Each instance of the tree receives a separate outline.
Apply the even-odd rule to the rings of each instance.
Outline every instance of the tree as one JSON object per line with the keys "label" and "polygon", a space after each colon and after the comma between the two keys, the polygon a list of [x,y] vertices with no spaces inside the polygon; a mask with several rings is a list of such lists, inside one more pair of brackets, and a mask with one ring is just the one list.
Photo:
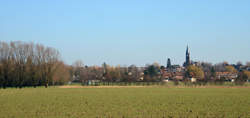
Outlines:
{"label": "tree", "polygon": [[232,66],[227,66],[225,67],[227,72],[236,73],[237,73],[237,70]]}
{"label": "tree", "polygon": [[202,69],[196,66],[190,65],[189,67],[188,65],[187,72],[188,76],[191,77],[198,78],[199,79],[203,79],[204,77],[204,73]]}
{"label": "tree", "polygon": [[246,66],[249,66],[250,68],[250,62],[246,62]]}
{"label": "tree", "polygon": [[65,84],[69,81],[70,75],[69,71],[69,67],[67,66],[62,62],[58,62],[56,63],[57,69],[55,71],[55,73],[54,73],[52,78],[53,82],[52,84],[55,85],[61,85]]}
{"label": "tree", "polygon": [[107,75],[107,79],[109,82],[113,82],[118,81],[119,78],[120,80],[120,76],[121,77],[119,72],[119,68],[114,67],[110,67],[109,69],[108,67],[108,74],[107,72],[108,77]]}
{"label": "tree", "polygon": [[83,78],[83,73],[84,65],[82,61],[80,60],[75,61],[72,65],[72,77],[74,77],[72,80],[76,82],[80,82],[78,81],[83,80],[84,76]]}
{"label": "tree", "polygon": [[158,73],[157,67],[153,65],[150,65],[147,69],[147,74],[151,76],[152,77],[156,76]]}
{"label": "tree", "polygon": [[215,64],[214,67],[215,71],[218,72],[225,72],[226,70],[224,63],[217,63],[219,64]]}
{"label": "tree", "polygon": [[250,80],[250,71],[245,70],[244,72],[243,70],[243,76],[245,80]]}
{"label": "tree", "polygon": [[238,61],[236,65],[238,66],[242,66],[243,65],[241,61]]}
{"label": "tree", "polygon": [[211,77],[214,78],[216,77],[216,72],[213,66],[211,69]]}
{"label": "tree", "polygon": [[137,79],[138,79],[140,75],[140,71],[138,69],[135,65],[130,65],[128,68],[128,70],[129,74],[128,72],[130,79],[130,81],[137,81]]}
{"label": "tree", "polygon": [[201,66],[204,72],[208,72],[211,71],[212,66],[213,67],[211,63],[203,62],[202,61]]}
{"label": "tree", "polygon": [[46,48],[44,51],[43,59],[44,58],[43,70],[44,68],[43,73],[44,71],[43,75],[44,79],[43,77],[44,86],[47,88],[49,84],[53,84],[53,78],[52,80],[53,75],[57,68],[56,64],[59,60],[59,53],[58,51],[54,49],[49,47],[50,48]]}
{"label": "tree", "polygon": [[246,81],[250,79],[250,71],[244,70],[245,71],[241,71],[238,73],[238,77],[235,82],[237,85],[243,85]]}
{"label": "tree", "polygon": [[0,81],[1,79],[0,83],[1,87],[5,88],[9,85],[7,84],[14,84],[14,82],[15,82],[13,78],[12,79],[13,74],[10,74],[14,72],[13,65],[12,51],[8,43],[2,42],[0,42],[0,62],[1,68],[0,72],[1,70]]}
{"label": "tree", "polygon": [[19,41],[15,42],[12,42],[8,43],[4,42],[0,42],[0,87],[17,87],[21,88],[24,86],[34,86],[34,87],[43,85],[46,87],[49,85],[53,85],[54,81],[53,78],[58,68],[58,64],[56,63],[60,62],[60,55],[58,51],[56,49],[44,46],[39,44],[35,45],[32,43],[27,43]]}
{"label": "tree", "polygon": [[144,76],[146,77],[144,77],[146,81],[156,81],[161,78],[158,78],[159,74],[160,76],[160,67],[158,63],[155,63],[151,65],[148,65],[144,71]]}
{"label": "tree", "polygon": [[229,63],[226,61],[224,61],[223,64],[225,66],[229,66]]}
{"label": "tree", "polygon": [[79,60],[75,61],[72,65],[74,66],[72,67],[80,68],[84,67],[84,62],[83,64],[82,60]]}

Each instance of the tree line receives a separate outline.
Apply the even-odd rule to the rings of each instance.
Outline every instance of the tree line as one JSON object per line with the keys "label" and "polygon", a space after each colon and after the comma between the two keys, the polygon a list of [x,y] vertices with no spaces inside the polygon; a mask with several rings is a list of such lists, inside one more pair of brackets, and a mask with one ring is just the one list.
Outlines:
{"label": "tree line", "polygon": [[[250,80],[250,71],[246,70],[242,70],[237,67],[243,66],[239,64],[231,65],[226,62],[220,63],[214,65],[210,63],[203,62],[198,65],[191,65],[183,69],[179,72],[173,72],[169,71],[170,75],[166,78],[164,74],[168,68],[160,65],[159,63],[148,64],[144,67],[137,67],[133,65],[126,67],[115,66],[111,66],[105,63],[101,66],[93,66],[89,67],[84,65],[82,61],[77,61],[71,66],[70,73],[71,77],[71,81],[86,83],[90,80],[98,80],[102,82],[123,82],[127,83],[134,82],[161,82],[166,79],[171,79],[176,82],[179,81],[190,82],[190,78],[196,78],[198,82],[205,83],[210,82],[221,83],[221,84],[228,80],[224,77],[219,78],[216,76],[217,72],[228,72],[229,74],[233,74],[237,75],[236,79],[236,83],[243,84],[248,80]],[[184,79],[179,80],[174,77],[179,73]],[[245,66],[250,67],[250,62]]]}
{"label": "tree line", "polygon": [[111,66],[105,63],[103,63],[101,67],[97,66],[93,66],[89,67],[88,66],[84,66],[82,61],[77,61],[71,66],[70,73],[71,77],[71,81],[79,82],[84,83],[88,82],[90,80],[99,80],[103,82],[131,82],[138,81],[143,71],[144,70],[140,69],[134,65],[128,66],[130,67]]}
{"label": "tree line", "polygon": [[60,55],[59,51],[53,48],[44,46],[40,44],[28,43],[17,41],[15,42],[0,42],[0,87],[4,88],[9,87],[16,87],[21,88],[25,86],[34,86],[32,87],[43,86],[47,87],[50,85],[54,85],[63,84],[68,81],[70,77],[68,67],[64,63],[64,62],[60,60]]}
{"label": "tree line", "polygon": [[[84,65],[82,61],[76,61],[71,65],[67,65],[60,59],[60,55],[59,51],[53,48],[44,46],[40,44],[28,43],[18,41],[14,42],[0,42],[0,88],[13,87],[21,88],[27,86],[35,87],[39,86],[43,86],[47,87],[51,85],[60,85],[65,84],[69,82],[79,82],[83,84],[87,84],[91,80],[97,80],[103,82],[121,82],[125,83],[138,82],[161,82],[166,79],[165,74],[168,69],[172,69],[171,65],[168,67],[162,66],[158,63],[148,64],[144,67],[138,67],[134,65],[126,66],[111,66],[105,63],[102,64],[102,66],[90,66]],[[228,72],[237,74],[236,82],[240,82],[243,83],[250,79],[250,71],[244,67],[250,67],[250,63],[243,65],[242,63],[232,64],[231,65],[226,62],[221,63],[213,65],[214,64],[208,63],[203,62],[197,65],[191,65],[185,68],[181,67],[181,76],[185,77],[180,81],[188,82],[190,78],[197,78],[201,82],[208,82],[213,81],[217,82],[222,82],[227,78],[216,78],[216,72]],[[179,74],[178,73],[170,71],[170,75],[168,75],[168,79],[172,79],[176,82],[180,80],[175,79],[174,76]]]}

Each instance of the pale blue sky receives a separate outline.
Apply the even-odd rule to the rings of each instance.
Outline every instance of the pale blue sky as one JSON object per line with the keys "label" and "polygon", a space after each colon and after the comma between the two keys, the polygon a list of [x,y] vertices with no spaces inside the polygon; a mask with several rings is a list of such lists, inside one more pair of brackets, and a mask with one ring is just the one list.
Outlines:
{"label": "pale blue sky", "polygon": [[66,63],[70,64],[74,61],[80,59],[87,65],[100,65],[104,62],[114,65],[120,64],[125,65],[135,64],[141,67],[147,63],[158,62],[165,65],[167,56],[172,59],[172,63],[177,64],[182,64],[185,59],[185,51],[187,43],[190,47],[191,53],[191,59],[195,61],[205,61],[215,63],[226,61],[233,63],[240,61],[245,62],[250,60],[250,0],[244,0],[174,0],[170,1],[166,0],[99,0],[24,0],[0,0],[0,41],[14,41],[18,40],[39,43],[56,48],[61,52],[62,58]]}

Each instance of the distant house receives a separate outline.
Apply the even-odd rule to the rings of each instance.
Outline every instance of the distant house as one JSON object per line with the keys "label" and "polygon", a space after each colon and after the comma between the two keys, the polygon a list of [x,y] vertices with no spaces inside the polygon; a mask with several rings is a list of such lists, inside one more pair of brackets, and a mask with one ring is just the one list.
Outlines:
{"label": "distant house", "polygon": [[165,79],[170,79],[172,76],[171,72],[163,72],[162,74],[162,78]]}
{"label": "distant house", "polygon": [[162,72],[162,78],[164,79],[173,80],[173,79],[181,81],[184,79],[184,74],[181,72],[170,72],[164,71],[166,72]]}
{"label": "distant house", "polygon": [[183,70],[183,68],[179,65],[171,65],[170,67],[165,70],[168,72],[182,72]]}
{"label": "distant house", "polygon": [[139,75],[139,79],[138,77],[137,81],[143,81],[144,79],[144,72],[140,72]]}
{"label": "distant house", "polygon": [[180,72],[174,72],[173,75],[173,79],[175,79],[181,81],[184,79],[184,73]]}
{"label": "distant house", "polygon": [[172,72],[180,72],[184,69],[182,68],[178,65],[173,65],[172,68]]}
{"label": "distant house", "polygon": [[165,79],[167,80],[163,80],[163,82],[167,82],[165,83],[169,82],[169,79]]}
{"label": "distant house", "polygon": [[218,79],[220,79],[225,78],[223,79],[229,80],[236,79],[238,77],[237,73],[227,72],[216,72],[216,78]]}
{"label": "distant house", "polygon": [[183,75],[177,75],[172,78],[180,81],[181,81],[185,78],[184,77]]}
{"label": "distant house", "polygon": [[192,82],[196,82],[198,80],[195,78],[190,78],[191,83]]}
{"label": "distant house", "polygon": [[89,80],[84,84],[89,85],[98,85],[100,82],[100,80]]}
{"label": "distant house", "polygon": [[72,78],[72,82],[80,82],[80,76],[78,75],[73,75]]}
{"label": "distant house", "polygon": [[144,79],[144,77],[140,77],[139,80],[139,81],[143,81]]}
{"label": "distant house", "polygon": [[175,79],[181,80],[184,79],[184,73],[182,72],[174,72],[173,74]]}

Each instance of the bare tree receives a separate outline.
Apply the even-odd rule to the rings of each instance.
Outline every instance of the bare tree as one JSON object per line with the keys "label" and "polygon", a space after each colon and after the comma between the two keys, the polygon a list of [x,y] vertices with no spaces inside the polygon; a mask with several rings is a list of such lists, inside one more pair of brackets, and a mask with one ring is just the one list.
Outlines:
{"label": "bare tree", "polygon": [[57,72],[58,66],[65,68],[67,67],[65,66],[60,66],[63,64],[58,64],[59,61],[60,63],[60,55],[58,51],[56,49],[48,47],[44,47],[44,46],[39,44],[35,45],[32,43],[28,43],[17,41],[19,42],[9,42],[11,43],[0,42],[0,86],[2,87],[13,86],[21,88],[24,86],[34,86],[34,87],[38,86],[43,85],[48,88],[48,85],[54,85],[54,83],[56,83],[53,78],[56,72]]}
{"label": "bare tree", "polygon": [[73,65],[72,68],[72,74],[73,72],[72,76],[74,77],[73,80],[74,81],[78,82],[82,80],[83,78],[83,73],[84,65],[82,61],[80,60],[75,61],[72,65]]}

